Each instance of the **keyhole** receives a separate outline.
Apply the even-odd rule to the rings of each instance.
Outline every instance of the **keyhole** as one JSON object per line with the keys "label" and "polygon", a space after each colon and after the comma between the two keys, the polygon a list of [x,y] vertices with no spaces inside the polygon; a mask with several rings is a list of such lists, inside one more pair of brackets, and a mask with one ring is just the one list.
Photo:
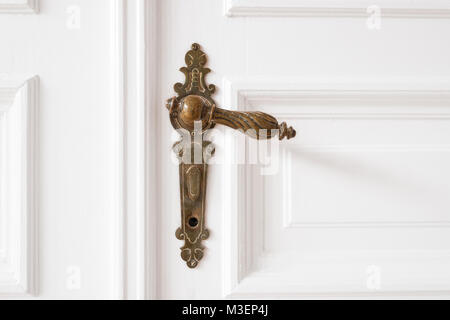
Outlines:
{"label": "keyhole", "polygon": [[198,219],[194,217],[193,217],[191,218],[190,218],[188,222],[189,226],[193,228],[197,226],[198,224]]}

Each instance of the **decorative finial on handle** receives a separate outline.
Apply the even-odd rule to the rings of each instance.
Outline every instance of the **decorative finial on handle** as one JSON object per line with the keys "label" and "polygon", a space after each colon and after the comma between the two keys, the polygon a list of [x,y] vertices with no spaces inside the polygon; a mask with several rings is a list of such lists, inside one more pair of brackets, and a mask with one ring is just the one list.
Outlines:
{"label": "decorative finial on handle", "polygon": [[287,140],[294,138],[296,135],[296,130],[292,127],[288,127],[286,123],[287,122],[282,122],[279,128],[280,132],[279,135],[279,139],[282,140],[285,138],[289,139]]}

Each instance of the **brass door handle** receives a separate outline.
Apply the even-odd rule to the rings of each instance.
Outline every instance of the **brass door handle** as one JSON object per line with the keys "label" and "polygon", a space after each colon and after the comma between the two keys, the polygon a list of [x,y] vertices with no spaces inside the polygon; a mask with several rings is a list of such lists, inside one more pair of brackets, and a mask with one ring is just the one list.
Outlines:
{"label": "brass door handle", "polygon": [[186,67],[179,69],[187,76],[184,84],[179,83],[175,84],[174,88],[178,96],[168,100],[166,107],[169,111],[170,118],[173,128],[183,130],[189,134],[181,134],[182,138],[173,148],[180,161],[179,169],[180,181],[181,216],[181,227],[176,230],[176,237],[180,240],[185,240],[184,245],[181,249],[181,256],[190,268],[195,268],[203,256],[204,247],[201,242],[209,237],[209,232],[205,226],[205,202],[208,160],[213,156],[215,150],[213,144],[205,139],[205,133],[217,124],[221,124],[240,131],[255,139],[271,139],[277,135],[281,141],[285,138],[290,139],[296,137],[296,131],[284,122],[280,124],[273,116],[262,112],[243,112],[226,110],[217,107],[211,96],[215,91],[215,85],[206,85],[205,77],[210,71],[205,65],[207,61],[207,57],[198,44],[193,44],[191,49],[185,56]]}
{"label": "brass door handle", "polygon": [[167,105],[175,128],[182,128],[191,131],[195,130],[195,121],[201,122],[202,129],[213,127],[216,124],[221,124],[240,131],[252,138],[259,139],[270,139],[277,135],[281,141],[285,138],[290,139],[296,137],[296,132],[292,127],[288,127],[285,122],[279,124],[276,118],[266,113],[257,111],[253,112],[244,112],[232,111],[216,107],[203,97],[196,95],[189,95],[183,98],[173,98],[169,100]]}
{"label": "brass door handle", "polygon": [[242,131],[249,136],[256,139],[268,139],[273,138],[274,134],[278,134],[281,141],[285,138],[290,139],[295,137],[296,131],[291,127],[288,128],[287,124],[284,122],[280,124],[278,123],[277,119],[270,115],[262,112],[241,112],[225,110],[225,109],[216,108],[213,118],[213,122],[220,124]]}

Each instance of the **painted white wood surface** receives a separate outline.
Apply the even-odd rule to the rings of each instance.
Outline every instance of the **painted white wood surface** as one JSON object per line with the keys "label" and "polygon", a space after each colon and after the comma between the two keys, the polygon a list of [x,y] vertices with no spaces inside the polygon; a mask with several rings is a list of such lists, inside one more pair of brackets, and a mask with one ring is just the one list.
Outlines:
{"label": "painted white wood surface", "polygon": [[38,246],[37,230],[38,226],[37,189],[37,174],[36,170],[37,152],[37,126],[39,97],[38,90],[38,77],[21,77],[14,79],[4,79],[0,81],[0,129],[1,133],[0,144],[0,231],[0,296],[27,296],[36,294],[37,290],[38,254],[37,250]]}
{"label": "painted white wood surface", "polygon": [[[393,78],[384,83],[372,83],[361,80],[329,79],[324,83],[305,78],[291,79],[276,78],[269,80],[255,79],[228,81],[226,95],[231,97],[230,104],[239,104],[239,109],[253,110],[257,108],[275,115],[300,129],[301,134],[297,139],[280,145],[280,159],[272,159],[273,174],[262,175],[262,167],[247,166],[246,171],[229,184],[230,193],[245,194],[236,210],[225,209],[233,214],[227,216],[227,226],[234,226],[238,231],[236,243],[234,232],[224,227],[224,238],[228,240],[226,257],[239,253],[226,267],[225,296],[246,298],[251,297],[269,298],[276,296],[288,298],[367,296],[402,297],[409,294],[428,296],[446,296],[450,282],[450,252],[447,245],[450,241],[448,230],[450,226],[447,180],[450,173],[446,168],[450,149],[448,128],[450,99],[449,83],[438,79],[415,83]],[[374,269],[379,275],[379,288],[368,285]]]}
{"label": "painted white wood surface", "polygon": [[0,3],[0,14],[4,13],[7,14],[15,14],[34,13],[38,13],[39,9],[39,0],[1,0]]}
{"label": "painted white wood surface", "polygon": [[384,17],[393,18],[450,18],[450,4],[445,0],[416,0],[412,1],[396,0],[379,0],[375,2],[370,0],[224,0],[224,11],[227,16],[233,16],[264,17],[266,16],[279,17],[366,17],[374,5],[379,8]]}
{"label": "painted white wood surface", "polygon": [[[184,65],[184,55],[192,42],[200,43],[209,57],[209,66],[213,71],[206,79],[220,88],[214,99],[223,107],[241,110],[259,110],[269,112],[297,128],[297,139],[280,144],[279,172],[262,177],[260,167],[232,164],[233,158],[250,154],[230,129],[217,129],[226,135],[217,134],[217,163],[210,167],[207,201],[207,223],[212,235],[205,243],[207,251],[197,270],[188,270],[174,251],[182,244],[172,235],[179,223],[179,204],[170,191],[177,189],[178,171],[172,160],[170,147],[174,138],[165,110],[160,110],[160,182],[165,191],[161,194],[159,224],[160,236],[158,296],[162,298],[245,298],[446,297],[450,296],[450,258],[448,181],[448,123],[450,112],[450,65],[446,56],[450,51],[450,46],[441,39],[450,28],[450,20],[438,16],[447,12],[444,2],[421,2],[423,7],[400,6],[381,18],[380,29],[372,30],[367,27],[368,14],[363,10],[355,16],[324,7],[322,14],[311,14],[307,19],[301,11],[277,14],[275,7],[286,5],[299,6],[312,2],[288,1],[179,1],[161,2],[160,105],[173,94],[172,84],[184,79],[178,68]],[[416,15],[430,19],[404,19]],[[344,9],[352,8],[350,1],[343,4]],[[358,9],[365,9],[365,3],[360,1]]]}
{"label": "painted white wood surface", "polygon": [[[15,255],[34,265],[29,268],[29,277],[36,270],[34,299],[94,299],[123,297],[114,285],[119,280],[114,268],[118,250],[113,229],[116,220],[114,211],[117,194],[115,188],[115,171],[112,155],[117,138],[113,120],[112,91],[110,80],[113,74],[110,63],[112,54],[110,36],[111,0],[84,0],[80,1],[46,0],[40,2],[40,13],[31,15],[11,14],[0,14],[0,38],[2,42],[0,53],[0,79],[26,74],[39,75],[38,151],[33,155],[37,165],[38,184],[33,188],[37,195],[37,256],[34,261],[26,260],[21,247],[15,251]],[[22,237],[22,242],[33,236],[31,225],[27,233],[14,233],[15,237]],[[8,298],[16,296],[8,289],[6,294]],[[20,291],[31,291],[31,287]],[[10,216],[16,211],[9,211]],[[23,143],[17,147],[25,147]]]}
{"label": "painted white wood surface", "polygon": [[[0,35],[5,49],[0,51],[0,79],[29,73],[39,75],[37,150],[32,158],[18,155],[37,165],[36,203],[34,221],[40,228],[23,230],[24,223],[18,225],[13,237],[36,238],[36,251],[8,246],[4,231],[0,236],[0,291],[9,297],[24,296],[39,299],[111,299],[180,298],[184,299],[353,297],[398,298],[403,297],[450,298],[450,260],[448,176],[450,100],[450,45],[444,38],[450,31],[446,1],[417,1],[411,8],[398,1],[381,16],[379,29],[369,29],[365,1],[340,1],[342,11],[332,9],[331,1],[320,1],[320,11],[311,10],[311,1],[145,0],[41,0],[39,14],[1,14]],[[184,65],[184,55],[194,41],[200,43],[209,57],[207,82],[219,86],[215,99],[223,108],[267,111],[297,127],[298,138],[280,144],[279,170],[272,175],[262,175],[258,165],[234,165],[231,159],[248,155],[252,149],[231,130],[220,128],[216,131],[217,154],[208,176],[207,223],[212,235],[205,243],[206,253],[197,270],[188,269],[179,256],[180,241],[173,235],[180,222],[178,169],[170,149],[175,137],[163,102],[174,95],[173,84],[185,79],[178,69]],[[28,275],[25,286],[4,287],[7,252],[12,252],[24,262],[18,272]],[[16,88],[3,90],[0,84],[0,105],[14,105]],[[0,207],[0,230],[9,229],[5,211]],[[2,130],[0,147],[4,150],[6,137]]]}

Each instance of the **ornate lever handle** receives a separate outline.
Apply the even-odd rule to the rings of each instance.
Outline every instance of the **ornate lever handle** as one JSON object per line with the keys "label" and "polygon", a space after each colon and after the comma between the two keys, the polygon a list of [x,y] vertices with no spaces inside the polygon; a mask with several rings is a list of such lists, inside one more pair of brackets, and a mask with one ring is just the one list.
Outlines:
{"label": "ornate lever handle", "polygon": [[175,128],[183,128],[190,131],[195,131],[195,122],[201,122],[201,129],[211,128],[216,124],[221,124],[240,131],[253,138],[258,139],[270,139],[277,135],[281,141],[285,138],[290,139],[296,137],[296,132],[292,127],[288,127],[285,122],[279,124],[276,118],[268,114],[261,112],[244,112],[232,111],[219,108],[212,104],[206,99],[198,95],[189,95],[179,100],[175,97],[168,101],[167,107],[171,115],[172,123]]}
{"label": "ornate lever handle", "polygon": [[205,76],[211,70],[204,67],[207,61],[206,54],[201,51],[199,44],[193,44],[191,50],[186,53],[185,60],[187,66],[180,69],[186,76],[185,84],[178,83],[173,87],[179,96],[169,99],[166,106],[169,111],[170,120],[174,129],[184,129],[190,133],[187,139],[185,134],[181,141],[177,142],[173,148],[180,161],[181,227],[176,230],[176,237],[180,240],[184,240],[184,245],[181,249],[181,256],[190,268],[195,268],[203,256],[204,247],[201,242],[209,237],[209,232],[205,226],[205,204],[207,168],[207,162],[214,153],[214,147],[211,142],[204,139],[206,131],[219,124],[238,130],[255,139],[270,139],[278,135],[280,140],[293,138],[297,135],[295,130],[284,122],[280,124],[273,116],[262,112],[241,112],[222,109],[217,107],[211,96],[215,91],[215,85],[206,85]]}
{"label": "ornate lever handle", "polygon": [[280,124],[278,122],[273,116],[262,112],[241,112],[225,110],[225,109],[216,108],[213,117],[213,122],[215,123],[224,125],[234,129],[242,130],[246,134],[251,137],[257,139],[269,139],[278,133],[280,141],[285,138],[290,139],[296,137],[296,131],[291,127],[288,128],[287,124],[284,122]]}

